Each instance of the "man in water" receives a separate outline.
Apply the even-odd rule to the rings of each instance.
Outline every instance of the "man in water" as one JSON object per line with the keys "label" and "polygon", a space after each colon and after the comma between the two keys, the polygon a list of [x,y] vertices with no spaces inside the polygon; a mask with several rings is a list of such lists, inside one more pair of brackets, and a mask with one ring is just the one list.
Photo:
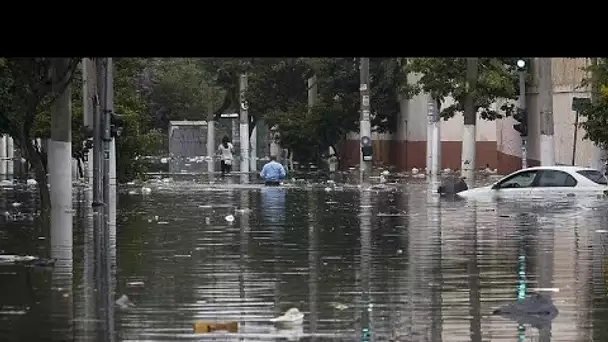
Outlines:
{"label": "man in water", "polygon": [[217,152],[220,156],[221,162],[221,174],[223,175],[227,173],[230,173],[232,168],[233,152],[234,146],[230,143],[230,139],[225,135],[222,140],[222,144],[218,148]]}
{"label": "man in water", "polygon": [[276,156],[272,155],[269,162],[265,164],[263,168],[260,173],[260,176],[264,179],[265,185],[270,186],[278,186],[283,179],[285,179],[286,173],[285,169],[280,163],[276,162]]}

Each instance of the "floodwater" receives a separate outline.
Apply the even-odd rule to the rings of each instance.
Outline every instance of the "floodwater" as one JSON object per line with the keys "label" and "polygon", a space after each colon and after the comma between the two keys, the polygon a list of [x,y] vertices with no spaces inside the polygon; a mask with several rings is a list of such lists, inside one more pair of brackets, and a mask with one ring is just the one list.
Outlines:
{"label": "floodwater", "polygon": [[[605,272],[608,215],[605,200],[591,200],[581,204],[572,199],[560,201],[480,203],[444,200],[430,191],[437,188],[421,180],[376,188],[298,184],[282,188],[267,188],[254,184],[238,184],[238,178],[204,184],[190,180],[161,182],[150,186],[152,192],[142,195],[138,189],[119,191],[115,232],[110,232],[110,251],[96,254],[92,213],[83,190],[75,192],[73,261],[68,267],[58,261],[53,271],[0,265],[0,341],[162,341],[185,340],[242,341],[602,341],[608,340],[608,305]],[[7,254],[39,254],[40,232],[30,220],[32,191],[0,190],[0,218],[0,250]],[[554,318],[533,326],[491,313],[527,294],[541,293],[550,298],[559,312]],[[278,329],[267,321],[294,307],[305,314],[303,326]],[[194,321],[233,322],[240,324],[236,333],[217,332],[194,335]],[[129,307],[108,304],[125,294],[135,304]],[[110,263],[110,272],[95,271],[100,257]]]}

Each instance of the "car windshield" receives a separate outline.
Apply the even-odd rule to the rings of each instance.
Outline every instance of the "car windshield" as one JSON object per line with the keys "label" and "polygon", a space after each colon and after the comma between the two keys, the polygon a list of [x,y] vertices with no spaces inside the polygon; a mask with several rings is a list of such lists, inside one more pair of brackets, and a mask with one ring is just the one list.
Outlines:
{"label": "car windshield", "polygon": [[599,171],[595,170],[583,170],[576,173],[578,173],[597,184],[606,185],[608,185],[608,181],[604,175]]}

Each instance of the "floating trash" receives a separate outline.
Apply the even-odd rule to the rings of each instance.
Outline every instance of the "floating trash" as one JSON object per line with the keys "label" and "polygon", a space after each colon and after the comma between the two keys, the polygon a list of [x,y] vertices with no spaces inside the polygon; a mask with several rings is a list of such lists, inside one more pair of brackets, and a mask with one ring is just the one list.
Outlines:
{"label": "floating trash", "polygon": [[194,323],[194,333],[197,334],[217,332],[221,331],[233,333],[238,333],[238,322],[233,321],[231,322],[219,322],[203,321],[199,321]]}
{"label": "floating trash", "polygon": [[278,326],[285,327],[289,327],[301,325],[303,321],[304,314],[300,312],[297,308],[290,308],[284,315],[274,318],[270,319],[270,321]]}
{"label": "floating trash", "polygon": [[123,294],[118,300],[116,300],[115,304],[121,308],[124,309],[128,308],[135,307],[135,305],[128,297],[128,296]]}
{"label": "floating trash", "polygon": [[234,216],[230,214],[231,215],[227,215],[225,218],[226,221],[230,223],[234,222],[235,218]]}

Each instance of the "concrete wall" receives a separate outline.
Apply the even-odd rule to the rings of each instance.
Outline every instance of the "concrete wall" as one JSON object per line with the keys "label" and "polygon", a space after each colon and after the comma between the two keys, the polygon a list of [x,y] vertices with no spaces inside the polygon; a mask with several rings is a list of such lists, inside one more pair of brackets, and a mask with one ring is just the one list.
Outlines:
{"label": "concrete wall", "polygon": [[[393,135],[373,135],[374,143],[374,160],[377,165],[393,165],[401,170],[426,167],[427,131],[427,105],[431,97],[424,93],[407,100],[402,100],[396,131]],[[589,64],[587,59],[554,58],[552,62],[554,91],[553,104],[555,131],[555,159],[558,164],[571,164],[575,114],[571,109],[572,97],[590,97],[589,90],[580,88],[580,83],[587,73],[581,69]],[[521,140],[518,133],[513,129],[514,120],[510,118],[487,122],[479,117],[477,123],[477,167],[483,167],[487,164],[493,168],[498,168],[500,173],[508,173],[521,168]],[[441,122],[442,158],[442,168],[460,168],[461,143],[463,131],[463,114],[457,114],[454,118]],[[540,137],[538,94],[534,81],[539,78],[535,62],[531,66],[532,81],[527,90],[527,104],[529,115],[528,166],[539,165],[540,156],[539,135]],[[576,165],[590,166],[599,152],[592,142],[583,139],[584,131],[579,129],[577,141]],[[359,162],[359,151],[360,147],[358,134],[351,134],[341,147],[342,167],[356,166]],[[411,73],[408,77],[408,82],[415,83],[420,77]],[[441,107],[449,106],[452,102],[448,98]],[[500,101],[495,104],[495,108],[499,108],[505,101]]]}

